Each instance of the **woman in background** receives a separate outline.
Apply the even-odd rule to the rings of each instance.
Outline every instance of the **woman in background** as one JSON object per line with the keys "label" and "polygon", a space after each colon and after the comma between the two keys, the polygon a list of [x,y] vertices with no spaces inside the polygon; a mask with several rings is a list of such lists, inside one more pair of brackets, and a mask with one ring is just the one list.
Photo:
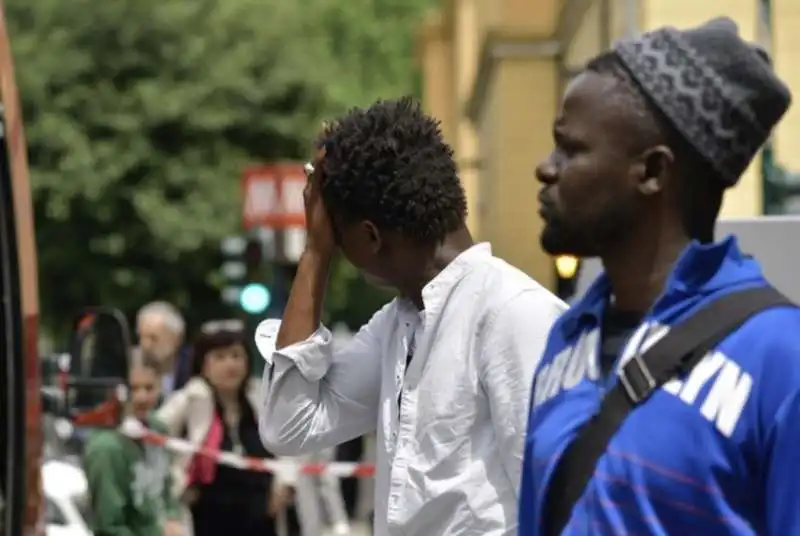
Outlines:
{"label": "woman in background", "polygon": [[[91,433],[84,449],[84,469],[87,477],[91,504],[93,532],[95,536],[185,536],[186,532],[181,522],[179,505],[172,492],[169,455],[162,447],[143,443],[125,436],[120,430],[98,430]],[[130,400],[121,426],[127,426],[129,419],[135,419],[153,431],[166,433],[164,426],[150,416],[160,394],[160,377],[154,365],[134,357],[129,374]]]}
{"label": "woman in background", "polygon": [[[193,376],[184,388],[172,394],[158,411],[158,418],[167,425],[171,436],[185,435],[190,442],[204,448],[229,452],[257,458],[272,458],[263,447],[258,434],[258,420],[254,408],[258,407],[258,382],[250,379],[250,360],[247,354],[242,323],[227,321],[205,323],[194,345]],[[271,536],[276,534],[275,517],[287,505],[289,489],[274,482],[271,474],[236,469],[218,464],[207,456],[179,457],[175,466],[176,491],[191,511],[195,536]]]}

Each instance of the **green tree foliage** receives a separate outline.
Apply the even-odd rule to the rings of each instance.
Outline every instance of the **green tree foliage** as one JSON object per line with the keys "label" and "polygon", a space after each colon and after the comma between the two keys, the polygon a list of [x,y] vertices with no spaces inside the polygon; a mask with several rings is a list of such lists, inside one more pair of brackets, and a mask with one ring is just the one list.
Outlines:
{"label": "green tree foliage", "polygon": [[[289,2],[278,0],[118,0],[102,2],[90,0],[5,0],[28,139],[35,203],[43,318],[50,327],[62,324],[72,311],[86,304],[112,304],[130,313],[144,302],[155,298],[173,300],[195,321],[221,314],[218,293],[219,239],[238,230],[241,214],[239,174],[247,163],[304,157],[320,121],[352,105],[364,104],[377,97],[408,93],[413,86],[412,38],[428,0],[313,0]],[[337,267],[330,313],[352,324],[363,321],[385,296],[355,290],[361,283],[348,268]]]}

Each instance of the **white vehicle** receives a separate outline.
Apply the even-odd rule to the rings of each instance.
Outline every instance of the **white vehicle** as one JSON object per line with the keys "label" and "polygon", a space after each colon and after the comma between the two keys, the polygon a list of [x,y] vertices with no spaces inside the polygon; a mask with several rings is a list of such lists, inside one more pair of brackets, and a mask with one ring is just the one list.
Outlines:
{"label": "white vehicle", "polygon": [[73,464],[56,460],[44,462],[42,469],[42,477],[45,502],[45,510],[46,536],[93,536],[87,525],[86,513],[88,510],[88,482],[82,469]]}

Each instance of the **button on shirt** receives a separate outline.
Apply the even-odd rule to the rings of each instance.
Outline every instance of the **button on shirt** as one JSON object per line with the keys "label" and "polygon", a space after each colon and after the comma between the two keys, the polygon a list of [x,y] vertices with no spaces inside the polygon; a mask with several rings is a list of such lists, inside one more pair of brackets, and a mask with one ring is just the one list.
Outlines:
{"label": "button on shirt", "polygon": [[[566,306],[529,277],[492,255],[488,244],[479,244],[462,253],[423,289],[424,315],[404,299],[396,299],[379,310],[346,346],[334,350],[330,331],[322,326],[306,340],[275,351],[279,320],[265,320],[257,329],[256,342],[267,363],[262,384],[261,435],[269,450],[279,455],[297,455],[330,447],[377,430],[375,535],[383,536],[495,536],[516,534],[517,503],[531,376],[543,351],[549,329]],[[414,345],[413,359],[407,361],[410,346]]]}
{"label": "button on shirt", "polygon": [[[414,356],[416,349],[416,341],[421,337],[421,333],[424,325],[424,310],[418,313],[416,320],[406,322],[406,328],[410,330],[411,334],[411,338],[406,353],[405,370],[407,370]],[[402,385],[404,377],[404,372],[398,372],[397,377],[398,389],[399,393],[398,398],[398,409],[402,409]]]}

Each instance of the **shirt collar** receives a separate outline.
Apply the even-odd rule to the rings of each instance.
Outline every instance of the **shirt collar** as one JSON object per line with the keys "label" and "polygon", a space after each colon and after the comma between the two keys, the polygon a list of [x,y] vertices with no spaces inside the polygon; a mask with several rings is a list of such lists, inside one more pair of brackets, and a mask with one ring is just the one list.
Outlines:
{"label": "shirt collar", "polygon": [[[422,298],[426,313],[430,316],[432,310],[436,310],[455,286],[475,265],[483,262],[492,256],[491,245],[487,242],[478,243],[463,251],[430,281],[422,288]],[[416,307],[406,300],[401,300],[404,309],[418,313]]]}

